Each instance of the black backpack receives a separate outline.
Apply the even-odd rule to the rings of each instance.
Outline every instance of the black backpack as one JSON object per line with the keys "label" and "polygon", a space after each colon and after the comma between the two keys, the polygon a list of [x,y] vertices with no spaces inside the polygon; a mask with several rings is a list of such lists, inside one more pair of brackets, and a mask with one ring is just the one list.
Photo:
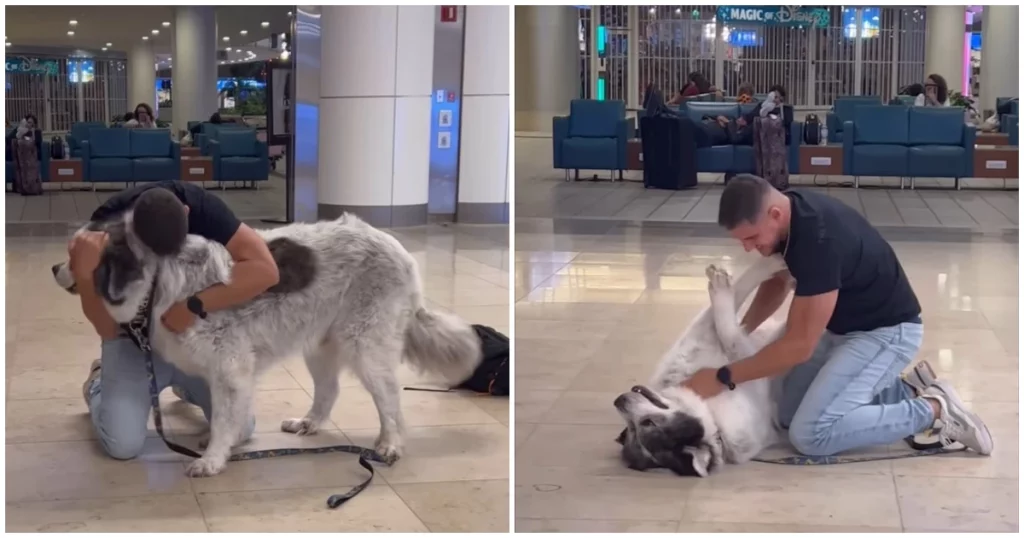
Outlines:
{"label": "black backpack", "polygon": [[819,145],[821,142],[821,124],[817,115],[813,114],[808,114],[804,120],[803,133],[803,142],[807,145]]}
{"label": "black backpack", "polygon": [[62,138],[58,136],[56,136],[51,139],[50,155],[51,159],[61,160],[65,158],[64,153],[64,144]]}
{"label": "black backpack", "polygon": [[510,349],[508,337],[490,327],[479,325],[472,325],[480,341],[483,360],[471,377],[456,387],[497,396],[507,396],[509,392],[510,362]]}

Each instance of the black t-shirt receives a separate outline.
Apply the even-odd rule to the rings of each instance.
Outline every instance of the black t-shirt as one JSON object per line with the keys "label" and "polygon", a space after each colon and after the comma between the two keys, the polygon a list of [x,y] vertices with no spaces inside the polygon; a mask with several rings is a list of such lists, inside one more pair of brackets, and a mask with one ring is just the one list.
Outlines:
{"label": "black t-shirt", "polygon": [[837,334],[872,330],[919,319],[921,309],[917,298],[892,248],[866,219],[846,204],[829,196],[804,190],[791,190],[784,193],[790,198],[792,210],[788,248],[784,258],[796,282],[795,296],[812,296],[838,289],[839,293],[835,309],[827,326],[828,330]]}
{"label": "black t-shirt", "polygon": [[119,192],[94,211],[91,217],[91,221],[105,221],[131,208],[141,194],[152,188],[163,188],[173,193],[189,208],[188,219],[188,232],[220,243],[224,245],[234,236],[241,224],[228,206],[219,198],[196,185],[179,181],[162,181],[142,185]]}

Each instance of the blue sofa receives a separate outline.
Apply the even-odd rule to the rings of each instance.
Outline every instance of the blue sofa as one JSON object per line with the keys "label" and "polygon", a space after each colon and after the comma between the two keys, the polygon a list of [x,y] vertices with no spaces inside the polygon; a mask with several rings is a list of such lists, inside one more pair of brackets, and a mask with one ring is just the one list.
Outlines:
{"label": "blue sofa", "polygon": [[79,122],[73,124],[71,130],[66,137],[67,142],[71,158],[82,158],[82,143],[88,140],[92,129],[103,128],[107,127],[104,122]]}
{"label": "blue sofa", "polygon": [[170,138],[170,130],[160,129],[138,129],[104,128],[91,130],[88,139],[82,143],[83,180],[94,183],[100,182],[129,183],[180,179],[180,146]]}
{"label": "blue sofa", "polygon": [[855,176],[855,185],[859,185],[859,176],[920,177],[953,177],[959,189],[959,177],[969,177],[973,172],[973,160],[975,137],[974,127],[965,124],[963,110],[959,108],[884,106],[857,106],[853,121],[845,122],[843,140],[844,174]]}
{"label": "blue sofa", "polygon": [[214,124],[207,122],[202,122],[199,133],[195,137],[193,141],[193,146],[200,148],[201,155],[206,156],[212,156],[210,149],[210,142],[218,139],[221,132],[234,131],[248,131],[253,129],[246,126],[234,123]]}
{"label": "blue sofa", "polygon": [[256,131],[252,129],[238,129],[228,130],[224,129],[218,133],[218,139],[208,141],[213,162],[213,172],[214,180],[220,182],[252,182],[254,187],[258,181],[265,181],[269,179],[270,167],[268,148],[266,143],[258,140]]}
{"label": "blue sofa", "polygon": [[[707,148],[698,148],[696,154],[698,172],[725,173],[756,173],[755,153],[752,145],[721,145]],[[681,110],[682,114],[698,124],[704,116],[723,116],[733,120],[760,107],[760,103],[744,104],[721,102],[688,102]],[[789,144],[787,150],[788,164],[790,173],[796,173],[799,159],[798,145],[801,138],[802,123],[792,122],[790,127]]]}
{"label": "blue sofa", "polygon": [[1017,145],[1016,141],[1017,139],[1016,132],[1018,127],[1019,109],[1019,100],[1012,100],[1013,98],[1004,97],[1006,98],[997,98],[997,106],[1011,100],[1011,110],[1009,114],[1004,114],[999,118],[1000,122],[1000,132],[1010,134],[1010,145]]}
{"label": "blue sofa", "polygon": [[831,112],[826,113],[826,125],[828,133],[828,143],[833,144],[837,144],[842,142],[845,123],[854,119],[854,112],[858,107],[866,105],[882,105],[881,98],[877,96],[841,96],[834,101],[833,107]]}
{"label": "blue sofa", "polygon": [[568,181],[568,170],[574,170],[578,180],[579,169],[619,171],[620,176],[627,166],[627,142],[633,132],[633,119],[625,119],[625,103],[621,101],[578,100],[571,101],[569,117],[553,117],[553,156],[554,168],[566,170],[566,180]]}

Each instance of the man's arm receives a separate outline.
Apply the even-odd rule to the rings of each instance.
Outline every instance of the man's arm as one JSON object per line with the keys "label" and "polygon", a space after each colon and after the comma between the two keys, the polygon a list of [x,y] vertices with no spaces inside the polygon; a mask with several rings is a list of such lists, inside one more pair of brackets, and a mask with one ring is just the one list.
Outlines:
{"label": "man's arm", "polygon": [[102,232],[82,232],[74,237],[69,245],[69,268],[75,281],[75,285],[81,301],[83,312],[103,340],[111,340],[117,338],[120,331],[118,325],[106,309],[96,290],[93,274],[100,259],[102,249],[106,241],[106,235]]}
{"label": "man's arm", "polygon": [[733,382],[737,384],[780,374],[810,358],[833,313],[838,295],[838,289],[817,295],[794,297],[790,309],[786,331],[780,339],[770,344],[754,355],[730,366]]}
{"label": "man's arm", "polygon": [[788,293],[789,283],[789,278],[787,274],[781,273],[761,284],[755,296],[742,321],[742,326],[747,333],[752,333],[769,317],[776,312],[784,301]]}
{"label": "man's arm", "polygon": [[76,287],[79,294],[84,315],[91,322],[101,339],[105,341],[116,339],[120,331],[117,322],[112,318],[95,290],[95,284],[91,277],[76,281]]}
{"label": "man's arm", "polygon": [[233,258],[234,262],[229,283],[215,285],[197,294],[198,298],[203,302],[204,309],[209,312],[221,310],[249,301],[279,282],[278,268],[269,250],[266,241],[249,226],[242,223],[225,246]]}

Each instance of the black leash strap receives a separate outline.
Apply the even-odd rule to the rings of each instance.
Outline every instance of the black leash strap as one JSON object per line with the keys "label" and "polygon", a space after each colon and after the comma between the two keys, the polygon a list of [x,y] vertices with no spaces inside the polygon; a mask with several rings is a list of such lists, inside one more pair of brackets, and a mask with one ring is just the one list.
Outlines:
{"label": "black leash strap", "polygon": [[[328,508],[335,509],[356,496],[368,487],[375,475],[375,470],[370,462],[387,463],[373,450],[353,445],[336,445],[316,448],[299,448],[267,449],[233,454],[228,461],[246,461],[277,457],[307,454],[346,453],[358,455],[358,463],[369,472],[369,477],[346,493],[331,495],[327,500]],[[128,335],[145,354],[145,360],[149,382],[149,389],[155,429],[168,448],[177,453],[194,458],[201,458],[202,454],[169,440],[165,434],[159,402],[159,392],[149,337],[143,325],[133,322],[128,325]],[[156,277],[148,300],[142,307],[146,319],[152,323],[152,306],[156,284]]]}
{"label": "black leash strap", "polygon": [[940,443],[931,443],[925,444],[919,443],[911,436],[903,440],[914,450],[910,452],[904,452],[893,454],[859,456],[855,455],[847,456],[840,455],[826,456],[808,456],[800,455],[775,458],[755,458],[751,460],[762,463],[791,465],[830,465],[902,459],[936,455],[965,451],[966,447],[953,449],[947,448]]}

